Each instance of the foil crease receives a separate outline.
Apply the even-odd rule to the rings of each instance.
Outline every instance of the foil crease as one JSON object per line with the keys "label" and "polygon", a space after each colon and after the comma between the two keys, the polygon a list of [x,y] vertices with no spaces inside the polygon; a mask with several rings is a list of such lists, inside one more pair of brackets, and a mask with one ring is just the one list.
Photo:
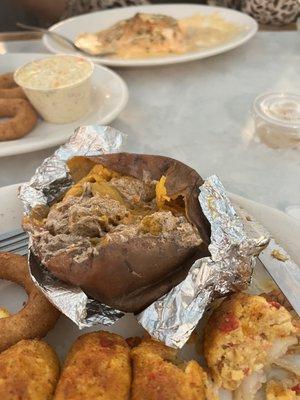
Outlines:
{"label": "foil crease", "polygon": [[119,151],[122,145],[125,135],[112,127],[99,125],[93,125],[91,126],[82,126],[77,128],[67,143],[58,148],[53,155],[45,159],[41,166],[37,168],[36,172],[29,182],[21,186],[19,196],[23,204],[26,213],[29,213],[36,205],[49,205],[72,185],[72,181],[66,163],[67,160],[75,156],[96,156],[102,154],[111,153]]}
{"label": "foil crease", "polygon": [[[205,310],[214,299],[232,292],[245,289],[250,282],[255,255],[267,245],[269,238],[267,233],[254,221],[231,204],[219,179],[215,176],[210,176],[200,188],[199,200],[206,216],[211,224],[211,243],[209,247],[211,256],[197,260],[191,268],[185,280],[164,296],[156,301],[136,317],[145,329],[153,336],[170,346],[179,348],[183,346],[201,318]],[[44,161],[30,181],[20,188],[20,197],[27,215],[36,206],[49,206],[67,190],[73,183],[66,164],[67,160],[74,156],[94,156],[121,151],[125,135],[111,127],[96,125],[79,127],[70,138],[68,142],[62,146],[50,157]],[[41,265],[35,256],[32,247],[32,238],[29,232],[29,265],[32,278],[45,295],[59,310],[77,324],[79,328],[90,327],[98,324],[111,325],[124,315],[123,313],[88,297],[80,288],[66,284],[55,277]]]}
{"label": "foil crease", "polygon": [[185,279],[165,295],[153,303],[137,316],[138,321],[151,335],[171,347],[180,348],[185,344],[209,305],[216,298],[238,291],[246,289],[250,282],[256,255],[268,244],[270,238],[266,230],[246,215],[243,211],[235,209],[227,196],[224,188],[217,176],[213,175],[206,180],[200,189],[199,200],[204,213],[211,225],[211,241],[209,248],[211,256],[196,260],[190,269]]}
{"label": "foil crease", "polygon": [[[26,215],[36,206],[48,206],[56,199],[60,197],[73,183],[66,164],[67,160],[75,156],[94,156],[106,153],[111,153],[119,151],[122,147],[125,135],[117,130],[108,126],[95,125],[93,126],[84,126],[77,128],[67,143],[57,149],[53,155],[46,159],[36,171],[34,175],[29,182],[24,184],[20,189],[19,197],[23,203]],[[45,295],[60,311],[68,317],[81,328],[90,327],[98,324],[111,325],[125,314],[120,311],[116,310],[89,297],[78,287],[69,285],[61,281],[55,277],[38,262],[32,250],[32,242],[31,233],[29,233],[29,267],[31,276],[36,285],[40,288]]]}

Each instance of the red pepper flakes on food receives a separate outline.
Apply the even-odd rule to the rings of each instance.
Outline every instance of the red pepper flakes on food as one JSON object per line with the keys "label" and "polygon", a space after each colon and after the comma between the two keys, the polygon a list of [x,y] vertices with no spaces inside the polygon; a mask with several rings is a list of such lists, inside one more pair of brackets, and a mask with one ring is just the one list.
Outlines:
{"label": "red pepper flakes on food", "polygon": [[280,303],[279,303],[275,301],[269,301],[269,304],[277,309],[280,309],[281,306]]}
{"label": "red pepper flakes on food", "polygon": [[244,375],[247,376],[248,376],[250,369],[251,368],[246,367],[248,368],[244,368],[243,371]]}
{"label": "red pepper flakes on food", "polygon": [[165,381],[169,379],[170,378],[167,378],[163,371],[159,370],[158,370],[151,372],[147,375],[149,383],[151,384],[151,382],[156,385],[159,383],[159,384],[163,384]]}
{"label": "red pepper flakes on food", "polygon": [[300,383],[298,383],[298,384],[292,387],[291,390],[296,392],[297,396],[298,395],[300,394]]}
{"label": "red pepper flakes on food", "polygon": [[148,374],[148,379],[151,380],[155,380],[157,377],[157,375],[153,372],[152,372]]}
{"label": "red pepper flakes on food", "polygon": [[235,315],[231,313],[227,313],[219,322],[218,325],[218,329],[225,333],[228,333],[238,328],[239,326],[239,321],[235,316]]}
{"label": "red pepper flakes on food", "polygon": [[106,348],[112,348],[114,346],[114,342],[110,339],[109,338],[101,337],[100,339],[100,343],[101,347]]}

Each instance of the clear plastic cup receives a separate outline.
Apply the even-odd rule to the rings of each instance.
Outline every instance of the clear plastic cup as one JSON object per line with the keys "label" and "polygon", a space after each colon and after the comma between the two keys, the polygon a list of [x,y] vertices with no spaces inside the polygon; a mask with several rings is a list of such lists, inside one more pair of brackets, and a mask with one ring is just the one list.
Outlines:
{"label": "clear plastic cup", "polygon": [[289,93],[269,93],[258,96],[254,101],[252,111],[255,124],[255,133],[262,142],[273,148],[300,148],[300,95]]}

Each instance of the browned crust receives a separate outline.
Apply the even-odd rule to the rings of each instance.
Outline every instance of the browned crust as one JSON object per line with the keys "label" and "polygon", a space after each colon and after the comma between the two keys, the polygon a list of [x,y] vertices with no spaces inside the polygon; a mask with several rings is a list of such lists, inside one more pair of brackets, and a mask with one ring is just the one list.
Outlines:
{"label": "browned crust", "polygon": [[17,313],[8,317],[0,319],[0,352],[15,344],[23,339],[28,339],[41,338],[45,336],[49,330],[53,328],[61,313],[52,305],[35,285],[31,279],[28,270],[27,259],[21,256],[9,253],[0,253],[0,279],[8,280],[16,283],[24,288],[28,295],[28,300],[24,307]]}
{"label": "browned crust", "polygon": [[0,122],[0,141],[11,140],[17,139],[22,137],[29,133],[33,129],[37,122],[38,118],[37,114],[34,109],[28,101],[24,99],[11,98],[7,99],[0,99],[0,117],[9,117],[9,119],[3,122]]}
{"label": "browned crust", "polygon": [[196,361],[192,360],[187,363],[179,363],[176,350],[170,348],[157,341],[151,339],[147,339],[142,341],[139,345],[131,350],[133,377],[131,397],[132,400],[179,400],[183,399],[188,400],[203,400],[207,398],[212,399],[212,397],[206,397],[206,388],[207,376],[205,372]]}
{"label": "browned crust", "polygon": [[54,400],[84,400],[99,399],[128,400],[130,396],[131,377],[130,350],[126,342],[121,336],[108,332],[101,331],[82,335],[75,341],[68,355],[55,393]]}
{"label": "browned crust", "polygon": [[0,398],[4,400],[50,400],[52,399],[59,376],[59,361],[57,356],[53,349],[46,343],[40,340],[22,340],[0,354]]}
{"label": "browned crust", "polygon": [[13,73],[8,73],[0,75],[0,98],[21,98],[26,99],[26,96],[22,88],[18,86],[15,82],[13,77]]}

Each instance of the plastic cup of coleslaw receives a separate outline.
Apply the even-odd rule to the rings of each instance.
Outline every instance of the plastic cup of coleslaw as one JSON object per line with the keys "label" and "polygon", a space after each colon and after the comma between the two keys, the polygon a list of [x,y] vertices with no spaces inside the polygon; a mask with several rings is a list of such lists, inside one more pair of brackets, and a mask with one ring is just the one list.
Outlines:
{"label": "plastic cup of coleslaw", "polygon": [[94,64],[89,60],[83,57],[72,55],[54,55],[44,58],[32,61],[22,66],[15,71],[14,75],[14,79],[17,84],[22,87],[29,100],[44,120],[53,123],[68,123],[77,120],[89,111],[91,103],[91,78],[94,68]]}

